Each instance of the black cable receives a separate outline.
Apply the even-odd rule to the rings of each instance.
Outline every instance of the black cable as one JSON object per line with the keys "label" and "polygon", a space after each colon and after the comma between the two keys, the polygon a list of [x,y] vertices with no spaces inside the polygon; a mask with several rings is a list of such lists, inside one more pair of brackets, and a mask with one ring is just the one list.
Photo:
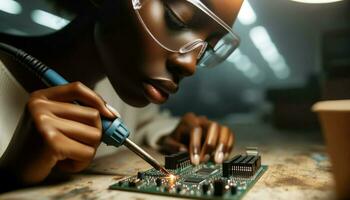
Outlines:
{"label": "black cable", "polygon": [[9,55],[18,62],[22,64],[22,65],[41,79],[43,75],[49,68],[50,67],[48,67],[37,59],[27,53],[22,50],[7,44],[3,43],[0,42],[0,50]]}

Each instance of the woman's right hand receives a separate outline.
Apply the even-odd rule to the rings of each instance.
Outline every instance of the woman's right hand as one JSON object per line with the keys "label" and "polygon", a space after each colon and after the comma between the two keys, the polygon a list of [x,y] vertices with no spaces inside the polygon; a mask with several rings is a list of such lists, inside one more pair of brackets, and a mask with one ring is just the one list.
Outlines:
{"label": "woman's right hand", "polygon": [[[94,157],[97,148],[101,140],[102,132],[101,115],[107,118],[113,119],[118,115],[115,110],[106,105],[103,99],[86,86],[79,82],[75,82],[69,84],[36,91],[31,94],[26,109],[26,114],[31,123],[29,127],[24,125],[17,130],[14,137],[4,155],[4,164],[19,177],[15,177],[23,184],[34,184],[42,181],[48,176],[54,167],[64,172],[77,172],[86,168]],[[83,105],[73,104],[74,101],[81,103]],[[26,123],[24,118],[24,124]]]}

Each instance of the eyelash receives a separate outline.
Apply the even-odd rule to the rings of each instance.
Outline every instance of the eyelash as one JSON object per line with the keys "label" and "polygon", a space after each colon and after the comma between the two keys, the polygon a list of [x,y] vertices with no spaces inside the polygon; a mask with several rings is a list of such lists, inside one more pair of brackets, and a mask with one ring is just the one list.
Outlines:
{"label": "eyelash", "polygon": [[172,10],[168,5],[164,4],[165,12],[165,17],[167,24],[170,29],[177,30],[183,30],[188,28],[188,26],[181,20],[176,16]]}

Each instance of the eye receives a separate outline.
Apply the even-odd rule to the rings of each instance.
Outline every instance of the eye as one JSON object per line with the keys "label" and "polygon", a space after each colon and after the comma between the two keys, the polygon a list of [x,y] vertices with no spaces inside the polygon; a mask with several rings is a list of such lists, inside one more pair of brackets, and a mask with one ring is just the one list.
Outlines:
{"label": "eye", "polygon": [[172,30],[179,30],[177,31],[183,30],[188,28],[188,26],[180,19],[179,18],[174,12],[168,5],[164,3],[165,13],[165,17],[164,15],[166,22],[167,26]]}

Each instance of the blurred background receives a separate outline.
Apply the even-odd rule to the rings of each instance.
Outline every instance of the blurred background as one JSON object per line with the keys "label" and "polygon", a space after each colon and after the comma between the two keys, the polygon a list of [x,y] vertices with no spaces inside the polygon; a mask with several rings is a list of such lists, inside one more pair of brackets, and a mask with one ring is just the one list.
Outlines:
{"label": "blurred background", "polygon": [[[171,110],[174,115],[181,115],[190,111],[216,119],[236,121],[259,121],[268,122],[281,129],[313,129],[318,127],[316,117],[310,110],[311,105],[315,102],[322,99],[341,99],[350,98],[350,2],[346,0],[305,0],[313,3],[306,3],[301,0],[296,1],[288,0],[245,0],[236,22],[233,26],[234,31],[241,37],[241,45],[229,59],[216,68],[198,70],[194,78],[186,79],[182,84],[181,90],[166,104],[161,108]],[[43,0],[0,0],[0,31],[20,35],[39,35],[51,33],[67,25],[74,16],[58,13]]]}

